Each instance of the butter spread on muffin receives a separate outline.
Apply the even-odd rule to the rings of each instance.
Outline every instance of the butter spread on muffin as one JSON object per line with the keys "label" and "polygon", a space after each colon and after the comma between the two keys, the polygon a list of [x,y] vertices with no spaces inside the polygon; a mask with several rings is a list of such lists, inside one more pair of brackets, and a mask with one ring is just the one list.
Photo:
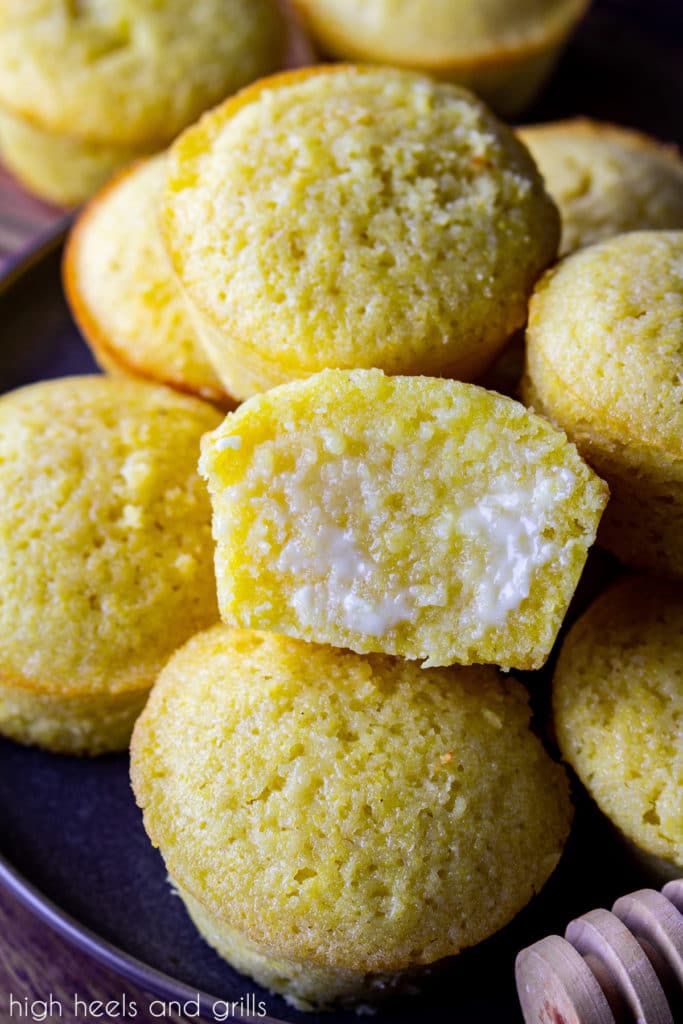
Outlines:
{"label": "butter spread on muffin", "polygon": [[472,385],[427,378],[387,377],[377,370],[324,372],[248,400],[204,441],[200,470],[208,481],[214,507],[217,579],[222,617],[232,624],[276,631],[363,652],[378,651],[422,660],[431,665],[484,662],[519,668],[537,668],[546,659],[577,582],[606,500],[607,490],[560,433],[515,402]]}

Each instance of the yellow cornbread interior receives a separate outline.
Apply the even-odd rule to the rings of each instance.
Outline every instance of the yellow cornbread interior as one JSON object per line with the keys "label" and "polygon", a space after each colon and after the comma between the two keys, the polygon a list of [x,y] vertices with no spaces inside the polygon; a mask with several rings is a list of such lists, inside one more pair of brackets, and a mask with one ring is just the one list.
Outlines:
{"label": "yellow cornbread interior", "polygon": [[204,326],[203,338],[227,390],[240,398],[327,367],[380,367],[388,372],[448,374],[470,379],[488,365],[505,341],[525,321],[527,300],[533,283],[555,254],[559,229],[557,213],[527,152],[507,129],[467,91],[404,71],[346,67],[309,69],[260,82],[206,116],[173,146],[161,223],[178,275]]}
{"label": "yellow cornbread interior", "polygon": [[170,876],[191,899],[191,911],[211,942],[265,984],[297,1002],[320,1003],[370,990],[376,972],[398,972],[448,956],[490,934],[512,917],[544,883],[559,858],[571,818],[566,778],[530,730],[525,690],[490,667],[424,670],[407,661],[307,644],[285,637],[218,626],[191,639],[164,668],[134,732],[131,777],[148,833],[163,854]]}
{"label": "yellow cornbread interior", "polygon": [[[217,615],[211,559],[210,505],[195,466],[200,435],[220,422],[220,414],[209,405],[153,385],[94,377],[77,377],[36,384],[0,398],[0,488],[4,497],[0,526],[0,681],[8,686],[69,701],[89,695],[115,695],[149,686],[171,651],[193,632],[214,622]],[[0,720],[6,706],[0,698]]]}
{"label": "yellow cornbread interior", "polygon": [[602,810],[638,847],[683,869],[683,744],[680,737],[683,718],[683,651],[679,642],[683,631],[683,600],[679,587],[635,575],[621,582],[597,600],[572,629],[564,643],[555,674],[553,699],[556,730],[563,755],[576,771]]}
{"label": "yellow cornbread interior", "polygon": [[508,0],[430,0],[416,4],[413,0],[294,0],[323,38],[347,47],[346,54],[370,58],[380,56],[398,62],[422,61],[427,65],[467,59],[472,61],[499,51],[502,57],[522,44],[531,45],[561,32],[584,8],[583,0],[515,0],[514,5]]}
{"label": "yellow cornbread interior", "polygon": [[213,504],[219,604],[224,621],[251,628],[266,629],[364,652],[376,651],[424,660],[428,665],[481,662],[524,668],[539,667],[548,654],[581,571],[608,492],[561,433],[514,401],[471,385],[426,378],[385,377],[380,371],[327,371],[249,400],[204,441],[200,470],[208,482]]}
{"label": "yellow cornbread interior", "polygon": [[276,6],[268,0],[204,0],[200,3],[146,0],[9,0],[0,5],[0,103],[18,116],[53,132],[84,139],[123,143],[158,142],[161,146],[208,107],[241,86],[280,65],[283,54],[283,23]]}
{"label": "yellow cornbread interior", "polygon": [[161,240],[158,225],[158,205],[166,174],[166,157],[163,153],[125,172],[98,195],[80,219],[68,243],[65,264],[65,283],[70,305],[98,360],[107,368],[148,377],[226,404],[230,404],[199,340]]}
{"label": "yellow cornbread interior", "polygon": [[565,254],[626,231],[650,229],[683,229],[683,162],[675,150],[661,145],[644,135],[586,119],[574,119],[545,125],[531,126],[519,130],[518,135],[530,150],[561,213],[562,225],[561,253]]}

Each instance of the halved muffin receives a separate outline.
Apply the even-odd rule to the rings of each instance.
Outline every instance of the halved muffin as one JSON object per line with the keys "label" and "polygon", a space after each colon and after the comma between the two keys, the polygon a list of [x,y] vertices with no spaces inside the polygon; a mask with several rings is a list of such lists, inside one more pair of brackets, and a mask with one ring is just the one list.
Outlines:
{"label": "halved muffin", "polygon": [[273,631],[365,652],[383,652],[423,660],[429,665],[488,662],[508,667],[537,668],[545,661],[574,590],[607,498],[607,490],[561,433],[516,402],[475,386],[433,378],[389,377],[376,370],[323,372],[248,400],[203,442],[200,470],[208,482],[213,504],[219,603],[223,619],[231,624]]}

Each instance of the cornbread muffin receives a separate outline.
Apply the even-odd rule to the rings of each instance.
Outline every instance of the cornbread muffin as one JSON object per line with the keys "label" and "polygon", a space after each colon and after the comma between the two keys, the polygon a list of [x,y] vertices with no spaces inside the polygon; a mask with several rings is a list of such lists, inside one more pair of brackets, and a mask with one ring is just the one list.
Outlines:
{"label": "cornbread muffin", "polygon": [[628,233],[571,255],[543,279],[532,298],[526,341],[526,368],[523,393],[528,404],[564,429],[594,469],[609,482],[612,497],[601,525],[599,540],[625,563],[679,576],[683,573],[683,231]]}
{"label": "cornbread muffin", "polygon": [[87,198],[118,167],[143,154],[164,148],[181,129],[195,120],[201,112],[250,81],[283,65],[286,28],[274,0],[203,0],[192,5],[176,0],[102,0],[74,3],[57,0],[0,0],[0,151],[5,162],[29,187],[51,200],[69,205]]}
{"label": "cornbread muffin", "polygon": [[220,420],[220,414],[210,405],[154,385],[91,376],[44,382],[6,394],[0,400],[0,489],[3,495],[0,541],[0,732],[14,739],[64,753],[95,753],[126,748],[134,721],[159,670],[177,645],[218,619],[213,575],[209,501],[196,471],[199,437]]}
{"label": "cornbread muffin", "polygon": [[148,833],[163,855],[170,875],[205,938],[237,967],[302,1008],[372,996],[399,983],[407,971],[458,952],[504,926],[544,883],[558,861],[571,823],[567,778],[531,731],[525,689],[488,667],[424,670],[412,663],[383,656],[365,656],[278,636],[218,626],[191,639],[165,666],[134,732],[131,755],[132,782]]}
{"label": "cornbread muffin", "polygon": [[341,58],[391,64],[418,70],[467,85],[507,116],[516,113],[532,100],[552,70],[567,38],[587,8],[590,0],[471,0],[344,0],[293,0],[315,39],[331,54]]}
{"label": "cornbread muffin", "polygon": [[198,315],[204,342],[227,391],[238,399],[327,367],[379,367],[390,373],[424,373],[472,379],[490,364],[509,336],[525,322],[528,296],[539,273],[556,255],[559,217],[525,148],[474,97],[457,87],[396,69],[327,66],[287,73],[255,84],[207,115],[173,145],[161,224],[178,276]]}
{"label": "cornbread muffin", "polygon": [[117,169],[140,157],[143,151],[138,146],[115,146],[97,141],[82,141],[65,135],[49,134],[26,118],[18,116],[0,105],[0,156],[4,163],[24,186],[39,196],[53,203],[68,206],[76,205],[87,198]]}
{"label": "cornbread muffin", "polygon": [[379,652],[424,660],[426,665],[492,663],[507,667],[536,668],[546,659],[577,582],[607,497],[607,489],[559,433],[515,402],[472,385],[427,378],[386,377],[379,371],[329,371],[252,398],[203,441],[200,471],[208,483],[213,505],[219,604],[222,617],[229,624],[272,631],[363,652]]}
{"label": "cornbread muffin", "polygon": [[561,750],[603,812],[644,853],[659,860],[660,867],[671,875],[683,873],[683,654],[680,639],[683,629],[683,593],[678,585],[641,576],[623,578],[597,600],[570,631],[563,644],[554,679],[553,700],[556,729]]}
{"label": "cornbread muffin", "polygon": [[162,154],[120,172],[94,198],[79,217],[69,237],[65,252],[63,270],[65,291],[76,322],[100,365],[112,372],[145,377],[230,407],[231,403],[201,346],[171,267],[158,230],[158,204],[166,173],[166,155]]}
{"label": "cornbread muffin", "polygon": [[666,146],[639,132],[582,118],[518,129],[518,135],[530,150],[561,213],[562,223],[561,253],[566,254],[623,232],[644,229],[683,229],[683,161],[675,147]]}

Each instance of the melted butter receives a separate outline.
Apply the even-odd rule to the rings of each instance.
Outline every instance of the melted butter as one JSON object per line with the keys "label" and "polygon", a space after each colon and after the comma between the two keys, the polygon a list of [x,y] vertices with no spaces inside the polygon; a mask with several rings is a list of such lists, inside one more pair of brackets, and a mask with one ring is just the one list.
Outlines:
{"label": "melted butter", "polygon": [[[320,466],[314,462],[300,469],[297,474],[282,474],[272,480],[270,492],[281,495],[275,505],[286,504],[290,530],[275,565],[277,572],[292,575],[299,584],[292,594],[292,607],[302,627],[315,626],[324,616],[350,631],[371,636],[383,636],[402,622],[413,619],[416,601],[411,588],[392,588],[377,595],[377,582],[383,575],[370,550],[370,540],[338,524],[348,517],[347,507],[364,507],[366,517],[372,514],[376,500],[375,483],[362,459],[345,456],[335,462]],[[313,495],[320,497],[321,479],[324,487],[324,507],[313,503]],[[273,520],[284,525],[281,512]]]}
{"label": "melted butter", "polygon": [[277,563],[277,571],[317,578],[315,583],[306,583],[294,591],[292,605],[303,625],[311,625],[318,619],[322,608],[348,630],[372,636],[382,636],[401,622],[410,619],[413,613],[413,599],[409,590],[400,588],[371,601],[357,593],[359,582],[371,583],[378,570],[370,554],[359,546],[350,532],[333,525],[321,524],[314,533],[306,538],[292,537],[283,548]]}
{"label": "melted butter", "polygon": [[[251,498],[274,534],[253,539],[264,553],[273,552],[272,570],[289,578],[291,607],[302,629],[315,629],[327,620],[353,633],[381,638],[402,623],[413,621],[423,607],[445,606],[448,588],[443,580],[413,578],[408,586],[399,587],[388,578],[387,566],[373,557],[372,537],[349,524],[356,516],[349,510],[363,510],[360,521],[371,522],[379,500],[377,478],[384,475],[383,466],[371,473],[364,460],[345,454],[333,460],[320,459],[315,451],[304,452],[294,472],[271,474],[268,459],[259,467],[267,493]],[[561,567],[571,555],[555,541],[553,525],[557,510],[576,486],[574,474],[566,468],[546,469],[530,460],[486,483],[478,500],[470,483],[439,513],[435,511],[432,529],[445,550],[462,550],[464,557],[461,603],[468,608],[480,634],[503,627],[531,593],[538,572],[551,563]],[[392,532],[388,529],[382,544],[391,551]],[[401,531],[411,529],[411,522],[401,517]],[[400,550],[403,537],[396,539]]]}
{"label": "melted butter", "polygon": [[511,612],[515,611],[530,594],[533,579],[538,571],[556,558],[563,560],[564,553],[552,538],[553,513],[558,503],[566,498],[574,485],[574,476],[569,470],[563,469],[553,476],[538,476],[522,482],[511,474],[501,474],[476,506],[464,510],[459,517],[458,528],[465,538],[468,557],[480,563],[472,589],[473,609],[482,631],[504,625]]}

